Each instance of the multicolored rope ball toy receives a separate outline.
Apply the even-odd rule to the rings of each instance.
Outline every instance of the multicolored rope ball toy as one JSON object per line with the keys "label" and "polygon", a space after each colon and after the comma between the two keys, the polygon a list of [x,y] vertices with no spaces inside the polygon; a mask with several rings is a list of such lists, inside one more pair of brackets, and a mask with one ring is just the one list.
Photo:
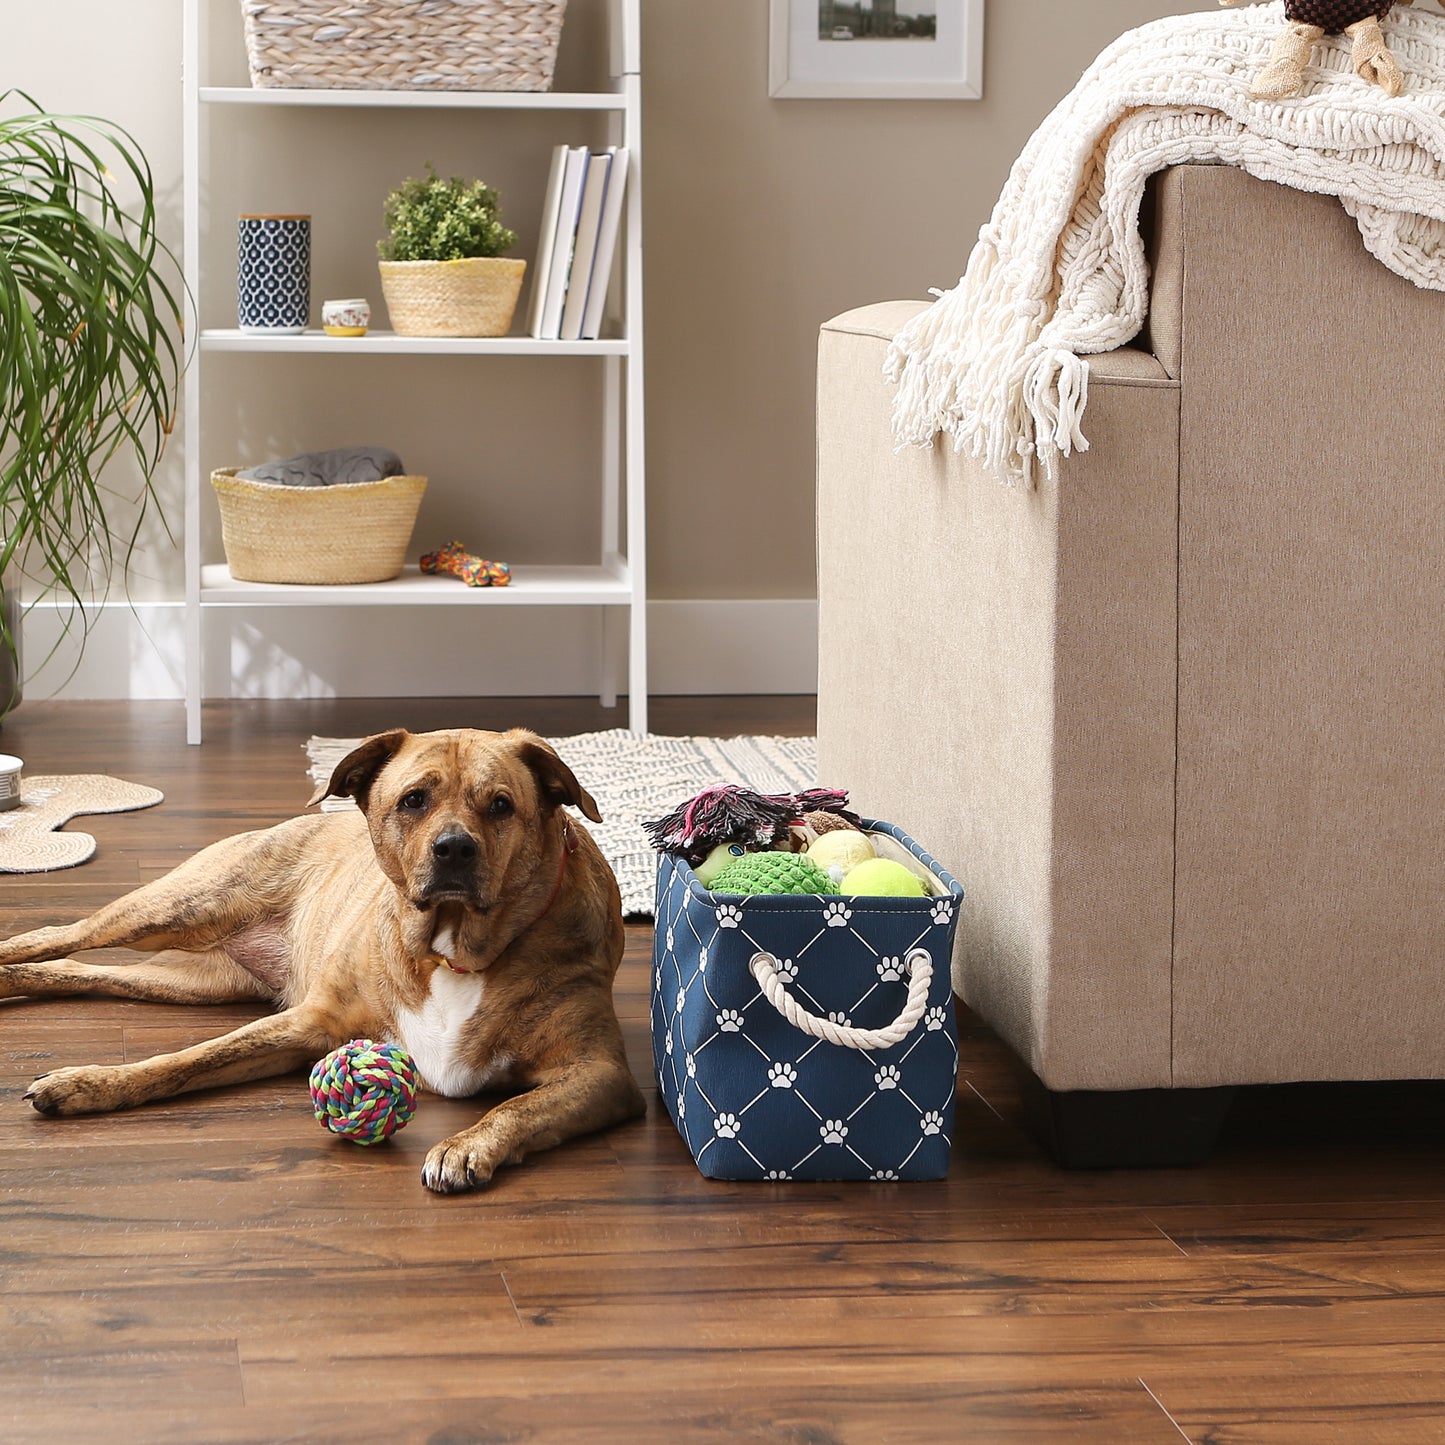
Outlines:
{"label": "multicolored rope ball toy", "polygon": [[314,1066],[310,1076],[310,1092],[316,1116],[327,1130],[366,1147],[382,1141],[406,1125],[415,1111],[418,1079],[414,1062],[404,1047],[357,1038],[330,1052]]}

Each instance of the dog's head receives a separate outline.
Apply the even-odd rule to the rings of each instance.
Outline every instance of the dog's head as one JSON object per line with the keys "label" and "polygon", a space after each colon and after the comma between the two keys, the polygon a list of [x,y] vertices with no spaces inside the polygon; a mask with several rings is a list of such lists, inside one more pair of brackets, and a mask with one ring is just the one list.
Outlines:
{"label": "dog's head", "polygon": [[561,805],[577,806],[592,821],[601,821],[596,804],[555,751],[535,733],[517,729],[502,734],[468,729],[416,734],[399,729],[369,737],[337,765],[327,785],[317,790],[313,803],[328,795],[352,797],[364,813],[380,867],[411,905],[422,911],[453,903],[482,914],[526,887],[559,835],[550,824]]}

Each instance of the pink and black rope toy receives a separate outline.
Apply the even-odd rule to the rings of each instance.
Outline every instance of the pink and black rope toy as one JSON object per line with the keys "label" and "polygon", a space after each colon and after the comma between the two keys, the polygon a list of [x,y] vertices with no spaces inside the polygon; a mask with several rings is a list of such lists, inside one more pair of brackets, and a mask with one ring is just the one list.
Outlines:
{"label": "pink and black rope toy", "polygon": [[848,794],[841,790],[816,788],[793,794],[765,795],[740,785],[725,784],[708,787],[660,819],[642,823],[656,850],[679,856],[695,866],[719,845],[736,843],[751,849],[770,850],[784,842],[790,830],[801,826],[810,814],[830,815],[856,827],[860,820],[846,809]]}

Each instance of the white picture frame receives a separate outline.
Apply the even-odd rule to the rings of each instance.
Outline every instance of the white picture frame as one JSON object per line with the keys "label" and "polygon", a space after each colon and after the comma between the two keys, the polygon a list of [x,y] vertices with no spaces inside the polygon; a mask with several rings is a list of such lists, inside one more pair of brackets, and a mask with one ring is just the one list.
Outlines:
{"label": "white picture frame", "polygon": [[[852,98],[857,99],[982,99],[983,87],[984,0],[770,0],[769,94],[778,99]],[[937,18],[934,35],[919,35],[916,28],[931,15]],[[891,23],[892,39],[869,34],[872,26]]]}

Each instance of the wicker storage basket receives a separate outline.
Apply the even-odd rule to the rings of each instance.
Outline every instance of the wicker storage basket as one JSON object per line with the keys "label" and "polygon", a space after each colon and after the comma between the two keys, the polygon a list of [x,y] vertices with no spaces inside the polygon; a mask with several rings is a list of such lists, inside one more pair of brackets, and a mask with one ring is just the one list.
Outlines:
{"label": "wicker storage basket", "polygon": [[363,6],[354,0],[241,0],[252,86],[263,88],[482,90],[487,91],[542,91],[550,88],[567,0],[371,0]]}
{"label": "wicker storage basket", "polygon": [[401,571],[427,478],[400,475],[376,481],[320,487],[298,487],[238,479],[233,468],[214,471],[211,478],[220,506],[224,549],[232,576],[241,581],[299,584],[338,584],[376,582],[394,578]]}
{"label": "wicker storage basket", "polygon": [[526,260],[506,258],[471,258],[451,261],[383,261],[378,263],[384,297],[394,332],[401,336],[462,337],[504,336],[510,328],[526,268]]}

